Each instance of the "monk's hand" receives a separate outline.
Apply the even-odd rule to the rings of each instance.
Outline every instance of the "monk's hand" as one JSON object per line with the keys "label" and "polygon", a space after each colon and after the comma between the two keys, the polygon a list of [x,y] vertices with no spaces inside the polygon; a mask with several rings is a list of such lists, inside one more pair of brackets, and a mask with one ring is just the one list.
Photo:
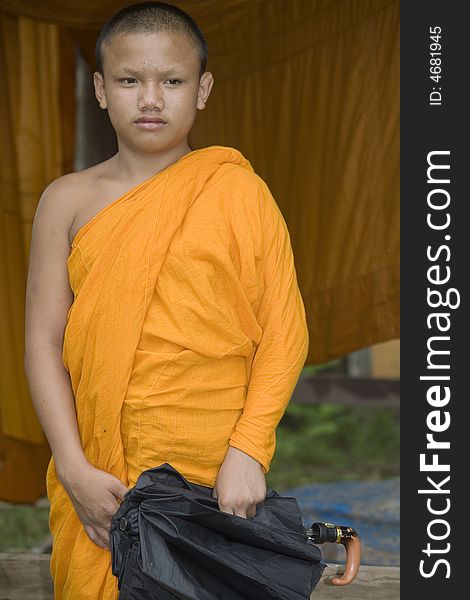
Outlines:
{"label": "monk's hand", "polygon": [[266,499],[266,479],[260,463],[250,456],[237,448],[230,446],[219,470],[213,490],[212,496],[218,499],[219,509],[224,512],[245,518],[253,518],[256,514],[256,505]]}
{"label": "monk's hand", "polygon": [[65,475],[61,477],[61,481],[65,488],[72,502],[78,517],[91,541],[100,547],[110,549],[109,532],[111,521],[126,493],[129,489],[123,482],[110,473],[97,469],[87,461],[72,469]]}

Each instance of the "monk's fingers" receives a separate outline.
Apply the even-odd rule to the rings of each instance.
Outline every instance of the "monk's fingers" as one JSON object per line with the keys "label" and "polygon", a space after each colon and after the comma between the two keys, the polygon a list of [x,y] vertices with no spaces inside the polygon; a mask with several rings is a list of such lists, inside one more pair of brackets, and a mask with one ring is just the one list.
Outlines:
{"label": "monk's fingers", "polygon": [[241,505],[231,504],[227,503],[227,504],[222,503],[219,498],[219,507],[221,511],[226,512],[229,514],[232,514],[239,517],[246,518],[246,509]]}
{"label": "monk's fingers", "polygon": [[109,490],[113,495],[113,496],[123,502],[125,494],[130,490],[122,481],[117,478],[113,478]]}
{"label": "monk's fingers", "polygon": [[108,545],[105,540],[102,540],[95,527],[90,525],[84,525],[84,528],[90,540],[98,546],[103,548],[107,548],[109,546]]}
{"label": "monk's fingers", "polygon": [[110,544],[109,535],[109,530],[103,527],[98,526],[94,526],[95,530],[100,540],[104,545],[103,547],[108,548],[109,548]]}
{"label": "monk's fingers", "polygon": [[234,507],[234,512],[233,514],[235,515],[246,519],[247,517],[247,513],[246,509],[238,507]]}
{"label": "monk's fingers", "polygon": [[234,514],[243,518],[247,518],[247,519],[255,517],[256,513],[256,503],[252,503],[252,504],[241,506],[235,506],[234,509]]}
{"label": "monk's fingers", "polygon": [[219,503],[219,508],[220,512],[224,512],[228,514],[232,515],[234,514],[233,510],[228,507],[225,507]]}
{"label": "monk's fingers", "polygon": [[109,533],[111,527],[112,519],[112,515],[108,516],[106,516],[102,518],[96,518],[90,521],[90,523],[98,533],[105,532]]}
{"label": "monk's fingers", "polygon": [[234,513],[233,507],[228,503],[224,503],[220,498],[216,498],[218,499],[218,506],[220,511],[228,514],[233,515]]}
{"label": "monk's fingers", "polygon": [[81,503],[74,504],[77,513],[82,523],[91,525],[93,527],[98,526],[103,527],[109,530],[111,523],[113,517],[120,506],[115,496],[110,491],[105,491],[103,498],[94,499],[94,502],[87,505],[79,504]]}
{"label": "monk's fingers", "polygon": [[240,517],[245,518],[253,518],[256,514],[256,504],[250,504],[252,505],[245,506],[241,505],[233,507],[233,514]]}
{"label": "monk's fingers", "polygon": [[99,526],[108,530],[110,528],[112,519],[120,506],[120,502],[112,492],[108,491],[105,499],[102,503],[95,507],[95,510],[89,514],[89,520],[93,526]]}

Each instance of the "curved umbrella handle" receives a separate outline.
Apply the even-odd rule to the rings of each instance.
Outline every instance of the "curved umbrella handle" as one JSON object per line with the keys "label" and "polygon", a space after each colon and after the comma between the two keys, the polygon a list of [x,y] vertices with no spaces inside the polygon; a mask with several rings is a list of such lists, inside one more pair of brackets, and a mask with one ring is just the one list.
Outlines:
{"label": "curved umbrella handle", "polygon": [[319,544],[327,542],[340,543],[344,545],[346,550],[346,559],[345,570],[341,577],[333,577],[330,582],[332,585],[341,586],[347,585],[354,580],[360,567],[361,553],[361,543],[357,531],[351,527],[329,523],[315,522],[307,531],[307,537],[315,543]]}
{"label": "curved umbrella handle", "polygon": [[342,586],[350,584],[355,578],[360,567],[361,553],[361,543],[359,537],[351,537],[341,542],[345,546],[346,552],[346,561],[344,573],[341,577],[333,577],[331,580],[331,585]]}

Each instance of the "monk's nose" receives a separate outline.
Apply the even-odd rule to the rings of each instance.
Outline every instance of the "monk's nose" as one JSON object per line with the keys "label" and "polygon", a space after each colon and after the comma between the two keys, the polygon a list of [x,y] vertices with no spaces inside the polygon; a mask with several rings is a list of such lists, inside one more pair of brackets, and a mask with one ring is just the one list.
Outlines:
{"label": "monk's nose", "polygon": [[142,88],[142,93],[139,100],[139,110],[162,110],[164,106],[163,95],[160,89],[157,85],[148,85]]}

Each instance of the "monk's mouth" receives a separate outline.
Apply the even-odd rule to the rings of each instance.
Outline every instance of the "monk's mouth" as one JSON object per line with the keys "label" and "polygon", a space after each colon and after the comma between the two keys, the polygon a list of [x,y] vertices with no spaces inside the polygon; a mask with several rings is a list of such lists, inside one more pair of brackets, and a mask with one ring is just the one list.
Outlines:
{"label": "monk's mouth", "polygon": [[138,127],[142,129],[151,131],[161,129],[167,125],[167,123],[161,121],[157,122],[153,121],[136,121],[135,123]]}

